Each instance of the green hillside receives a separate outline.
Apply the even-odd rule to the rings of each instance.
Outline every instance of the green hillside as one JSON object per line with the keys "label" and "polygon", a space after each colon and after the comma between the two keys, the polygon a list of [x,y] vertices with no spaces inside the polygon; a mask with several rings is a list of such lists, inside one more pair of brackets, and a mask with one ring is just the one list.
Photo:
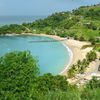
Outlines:
{"label": "green hillside", "polygon": [[[0,34],[2,34],[11,33],[9,34],[15,33],[19,34],[24,33],[30,33],[30,32],[34,34],[42,34],[40,33],[49,34],[55,34],[62,37],[73,37],[75,39],[82,41],[89,41],[94,44],[96,43],[97,44],[99,43],[100,45],[100,4],[96,4],[98,5],[88,6],[84,6],[77,9],[73,10],[69,12],[62,12],[53,14],[44,19],[36,20],[35,22],[29,23],[24,23],[21,25],[19,25],[15,24],[2,26],[0,29]],[[95,48],[99,48],[96,46],[95,44]],[[100,47],[98,50],[100,51]]]}

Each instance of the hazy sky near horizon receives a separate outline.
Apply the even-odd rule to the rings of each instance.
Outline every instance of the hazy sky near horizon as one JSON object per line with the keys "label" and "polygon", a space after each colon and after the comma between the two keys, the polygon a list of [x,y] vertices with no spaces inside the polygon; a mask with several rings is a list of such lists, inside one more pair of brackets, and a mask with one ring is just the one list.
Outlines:
{"label": "hazy sky near horizon", "polygon": [[5,16],[10,15],[50,15],[51,13],[63,11],[71,10],[80,6],[84,5],[88,5],[100,3],[100,0],[0,0],[0,15],[7,15]]}

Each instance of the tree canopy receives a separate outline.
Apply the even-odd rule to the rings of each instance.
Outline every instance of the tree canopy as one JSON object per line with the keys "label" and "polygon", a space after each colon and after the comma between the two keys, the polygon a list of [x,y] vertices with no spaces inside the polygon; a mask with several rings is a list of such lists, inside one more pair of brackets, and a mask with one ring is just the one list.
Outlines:
{"label": "tree canopy", "polygon": [[13,97],[24,98],[24,96],[29,96],[31,91],[32,91],[33,84],[35,80],[35,78],[38,74],[38,69],[37,60],[33,58],[30,54],[30,52],[26,51],[22,52],[14,52],[8,53],[4,56],[0,58],[0,97],[9,97],[10,95],[11,99]]}

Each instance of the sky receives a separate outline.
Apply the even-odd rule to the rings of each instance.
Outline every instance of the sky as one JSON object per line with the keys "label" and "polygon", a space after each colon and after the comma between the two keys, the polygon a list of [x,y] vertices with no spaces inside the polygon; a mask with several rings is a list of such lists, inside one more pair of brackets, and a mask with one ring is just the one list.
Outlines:
{"label": "sky", "polygon": [[5,16],[12,15],[49,15],[55,12],[57,12],[71,10],[80,6],[84,5],[88,5],[100,3],[100,0],[0,0],[0,15],[7,15]]}

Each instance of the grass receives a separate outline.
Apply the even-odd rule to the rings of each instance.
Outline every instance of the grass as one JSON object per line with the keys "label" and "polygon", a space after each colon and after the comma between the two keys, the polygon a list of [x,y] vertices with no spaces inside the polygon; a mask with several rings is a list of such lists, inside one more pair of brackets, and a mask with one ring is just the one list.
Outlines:
{"label": "grass", "polygon": [[40,99],[43,100],[100,100],[100,89],[98,88],[94,89],[81,89],[83,90],[76,89],[70,90],[67,92],[57,91],[53,92],[49,92],[44,96],[42,96],[44,97]]}

